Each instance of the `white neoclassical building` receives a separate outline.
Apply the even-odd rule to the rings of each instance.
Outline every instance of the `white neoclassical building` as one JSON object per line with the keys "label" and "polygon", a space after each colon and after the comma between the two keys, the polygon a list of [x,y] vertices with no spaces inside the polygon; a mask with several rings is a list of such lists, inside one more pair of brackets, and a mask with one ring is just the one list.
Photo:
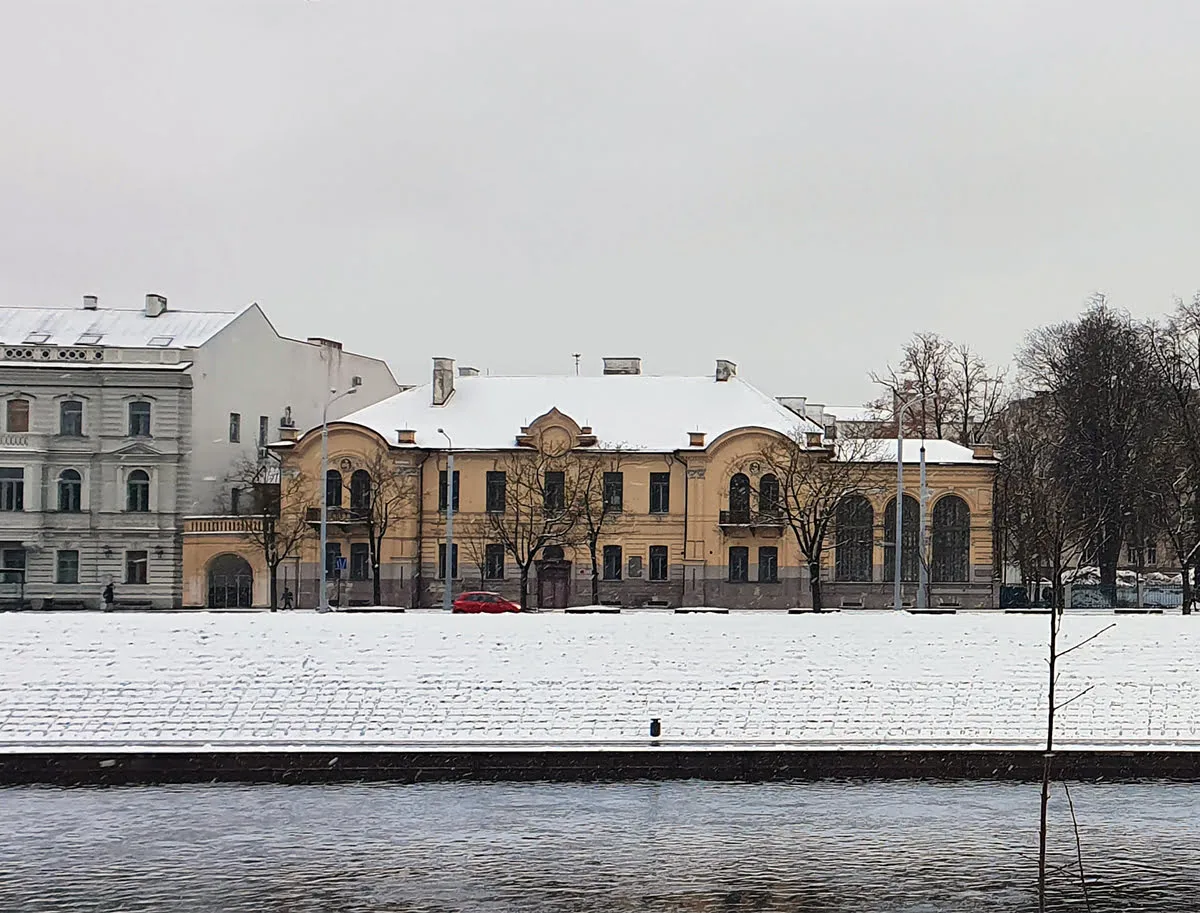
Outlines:
{"label": "white neoclassical building", "polygon": [[172,607],[182,603],[182,516],[228,510],[232,499],[230,473],[243,459],[252,459],[286,427],[319,424],[329,390],[362,379],[355,395],[336,402],[330,410],[331,419],[400,391],[384,361],[342,351],[340,343],[318,337],[302,341],[281,337],[256,303],[235,312],[171,311],[164,296],[147,295],[142,309],[102,308],[92,295],[75,308],[0,307],[0,604],[69,607],[96,606],[106,583],[113,582],[120,606]]}

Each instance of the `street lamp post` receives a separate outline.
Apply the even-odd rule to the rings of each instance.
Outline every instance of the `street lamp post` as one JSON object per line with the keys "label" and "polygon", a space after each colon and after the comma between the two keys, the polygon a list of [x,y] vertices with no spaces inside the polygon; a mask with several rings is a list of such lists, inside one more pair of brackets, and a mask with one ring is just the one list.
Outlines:
{"label": "street lamp post", "polygon": [[446,438],[448,444],[447,459],[446,549],[443,571],[444,575],[443,610],[449,613],[452,609],[453,562],[453,536],[454,496],[456,488],[454,480],[454,461],[453,446],[451,438],[442,428],[438,428],[437,432]]}
{"label": "street lamp post", "polygon": [[[894,559],[894,608],[898,610],[902,608],[903,506],[903,453],[904,435],[903,422],[906,411],[913,405],[924,400],[924,395],[912,398],[905,402],[896,410],[897,430],[897,481]],[[925,536],[925,448],[922,440],[921,457],[920,528],[918,546],[921,551],[919,558],[918,608],[928,607],[921,604],[927,600],[927,572],[925,568],[924,542]]]}
{"label": "street lamp post", "polygon": [[330,611],[327,583],[328,568],[327,541],[328,504],[328,411],[331,404],[341,398],[354,394],[361,383],[361,378],[354,377],[350,388],[340,392],[331,388],[324,404],[322,418],[321,457],[321,481],[320,546],[320,571],[318,584],[320,591],[317,611],[324,614]]}

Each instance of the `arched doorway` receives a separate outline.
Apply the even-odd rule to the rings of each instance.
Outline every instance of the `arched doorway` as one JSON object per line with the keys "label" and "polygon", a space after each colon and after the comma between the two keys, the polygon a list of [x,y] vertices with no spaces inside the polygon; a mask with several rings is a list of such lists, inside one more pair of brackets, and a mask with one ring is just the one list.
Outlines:
{"label": "arched doorway", "polygon": [[224,554],[213,559],[209,566],[208,577],[208,595],[207,606],[211,608],[250,608],[253,602],[253,572],[249,563],[239,555],[231,554]]}

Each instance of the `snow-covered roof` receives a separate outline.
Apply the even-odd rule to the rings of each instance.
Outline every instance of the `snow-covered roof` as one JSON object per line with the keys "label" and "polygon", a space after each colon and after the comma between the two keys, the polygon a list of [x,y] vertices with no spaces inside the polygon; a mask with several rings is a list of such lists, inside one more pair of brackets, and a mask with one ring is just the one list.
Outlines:
{"label": "snow-covered roof", "polygon": [[143,309],[113,309],[0,307],[0,345],[47,345],[58,346],[97,345],[110,347],[179,349],[201,346],[237,318],[241,312],[193,311],[168,310],[156,317],[148,317]]}
{"label": "snow-covered roof", "polygon": [[[875,439],[842,439],[837,442],[838,454],[841,459],[850,456],[861,460],[872,459],[879,462],[896,463],[897,443],[895,439]],[[960,464],[984,462],[976,457],[972,449],[947,440],[925,440],[926,464]],[[919,464],[922,441],[918,439],[905,439],[903,454],[905,464]]]}
{"label": "snow-covered roof", "polygon": [[689,432],[702,431],[710,444],[721,434],[741,427],[761,427],[787,434],[797,431],[821,432],[820,426],[794,413],[766,394],[737,377],[719,383],[711,377],[676,377],[641,375],[523,377],[473,376],[455,378],[455,391],[447,403],[434,407],[430,385],[418,386],[344,417],[341,421],[369,427],[394,443],[397,429],[415,429],[418,447],[443,448],[447,444],[437,429],[442,428],[452,438],[454,449],[487,450],[512,448],[520,430],[555,407],[581,426],[590,426],[601,445],[643,452],[668,452],[689,447]]}

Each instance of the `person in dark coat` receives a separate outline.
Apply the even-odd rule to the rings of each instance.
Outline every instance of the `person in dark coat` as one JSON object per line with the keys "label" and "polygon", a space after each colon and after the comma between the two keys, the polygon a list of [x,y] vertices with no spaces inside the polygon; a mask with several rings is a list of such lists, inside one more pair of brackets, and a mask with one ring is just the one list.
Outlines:
{"label": "person in dark coat", "polygon": [[104,589],[102,596],[104,604],[104,611],[108,612],[112,612],[115,599],[115,592],[113,583],[109,582]]}
{"label": "person in dark coat", "polygon": [[283,603],[283,607],[285,610],[289,610],[293,608],[293,595],[290,589],[285,587],[282,598]]}

